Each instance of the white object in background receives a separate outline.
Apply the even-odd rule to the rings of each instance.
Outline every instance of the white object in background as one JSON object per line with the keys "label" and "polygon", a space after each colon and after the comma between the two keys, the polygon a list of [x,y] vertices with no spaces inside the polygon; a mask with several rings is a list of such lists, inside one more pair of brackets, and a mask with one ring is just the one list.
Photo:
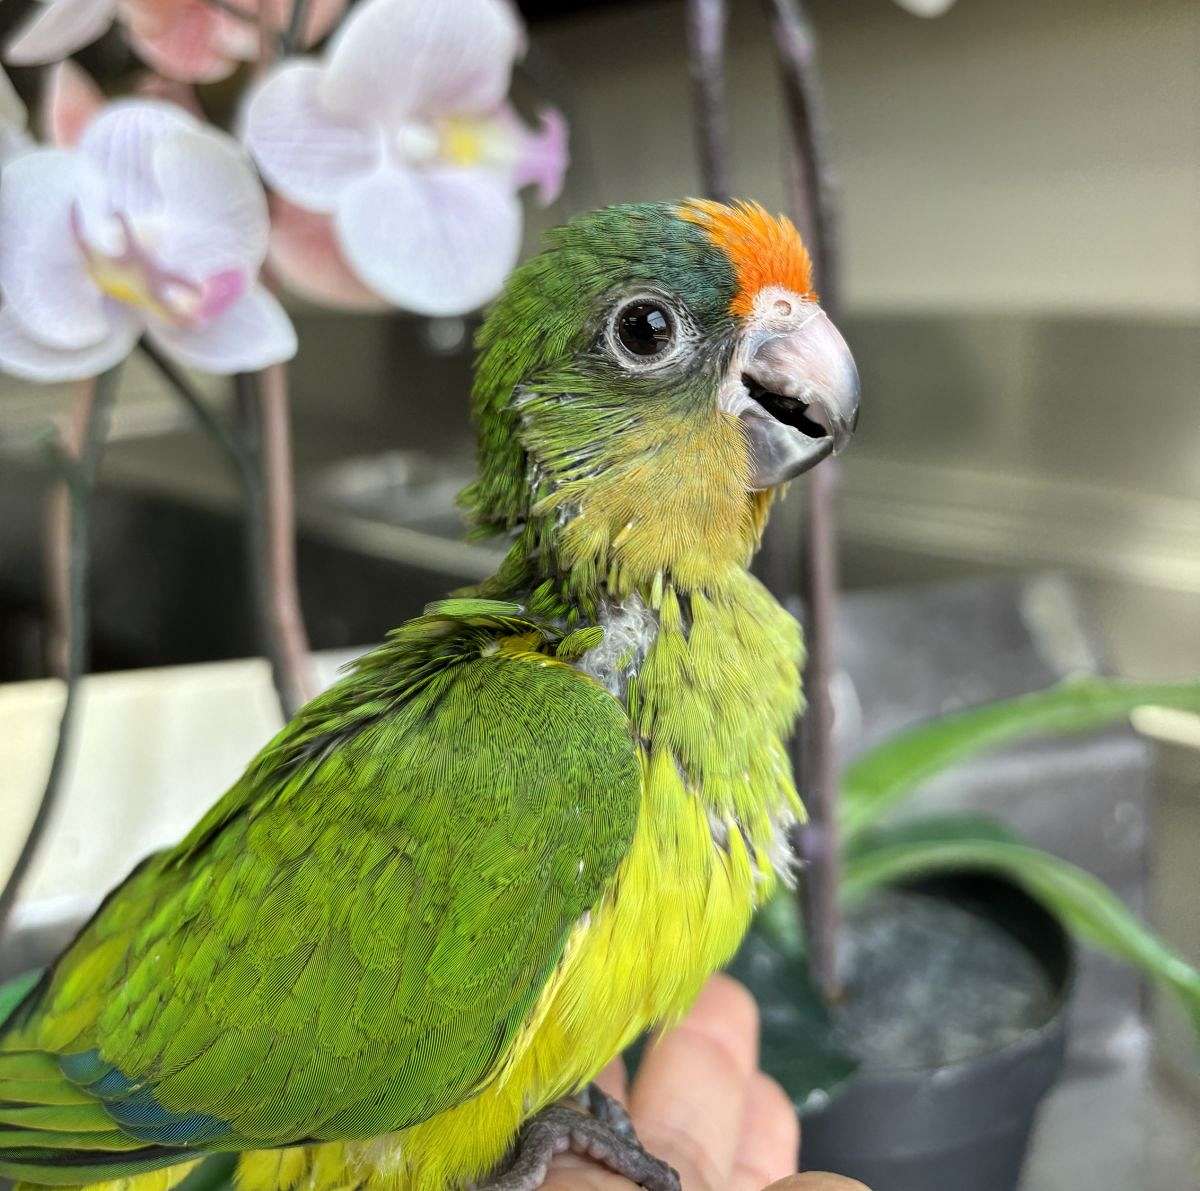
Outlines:
{"label": "white object in background", "polygon": [[956,0],[897,0],[898,4],[912,14],[927,18],[935,18],[942,15],[951,8]]}
{"label": "white object in background", "polygon": [[[75,738],[60,799],[13,913],[17,930],[77,919],[89,913],[109,889],[148,853],[180,838],[239,775],[248,761],[281,725],[280,714],[266,661],[254,659],[89,676],[82,682]],[[0,738],[3,763],[0,796],[0,884],[12,869],[39,802],[55,739],[65,689],[56,679],[0,686]]]}

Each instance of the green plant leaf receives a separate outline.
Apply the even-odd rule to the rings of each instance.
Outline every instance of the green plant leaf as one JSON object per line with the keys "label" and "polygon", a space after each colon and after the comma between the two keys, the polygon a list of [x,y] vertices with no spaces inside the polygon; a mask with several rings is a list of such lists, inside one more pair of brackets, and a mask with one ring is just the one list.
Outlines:
{"label": "green plant leaf", "polygon": [[1094,730],[1122,718],[1141,706],[1161,706],[1200,714],[1200,683],[1157,684],[1093,678],[1071,680],[1050,689],[943,716],[897,735],[859,757],[844,773],[841,798],[842,831],[848,840],[872,824],[923,781],[977,753],[1021,737],[1040,734],[1062,734]]}
{"label": "green plant leaf", "polygon": [[782,1085],[800,1111],[825,1101],[853,1075],[859,1065],[835,1039],[830,1013],[811,981],[797,921],[795,902],[787,896],[774,899],[760,914],[727,970],[749,988],[759,1005],[761,1026],[760,1061],[762,1068]]}
{"label": "green plant leaf", "polygon": [[862,836],[846,851],[842,896],[850,901],[879,885],[944,871],[985,870],[1009,877],[1050,910],[1080,940],[1132,964],[1179,996],[1200,1035],[1200,973],[1147,929],[1106,885],[1084,870],[1058,858],[1028,846],[996,824],[964,816],[942,816],[877,830]]}

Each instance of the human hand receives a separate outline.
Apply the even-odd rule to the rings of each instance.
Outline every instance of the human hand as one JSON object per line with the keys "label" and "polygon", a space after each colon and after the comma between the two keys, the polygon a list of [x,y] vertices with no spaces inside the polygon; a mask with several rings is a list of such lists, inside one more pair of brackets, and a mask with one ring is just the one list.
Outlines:
{"label": "human hand", "polygon": [[[640,1139],[648,1151],[676,1168],[684,1191],[865,1191],[861,1183],[826,1173],[794,1174],[799,1142],[798,1122],[791,1102],[778,1084],[758,1070],[758,1010],[750,994],[732,978],[720,974],[709,981],[686,1020],[647,1050],[632,1089],[627,1089],[624,1067],[618,1058],[596,1080],[604,1090],[627,1105]],[[567,1153],[554,1159],[542,1191],[634,1191],[634,1185],[586,1158]]]}

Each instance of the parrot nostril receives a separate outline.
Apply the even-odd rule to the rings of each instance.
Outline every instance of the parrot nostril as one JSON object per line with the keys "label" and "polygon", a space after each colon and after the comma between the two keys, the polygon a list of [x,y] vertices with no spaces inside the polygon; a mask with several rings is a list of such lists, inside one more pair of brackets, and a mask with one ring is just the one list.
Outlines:
{"label": "parrot nostril", "polygon": [[831,430],[824,422],[824,412],[815,406],[810,407],[797,398],[770,391],[763,386],[748,373],[743,373],[742,380],[749,396],[765,410],[771,417],[785,425],[795,428],[808,437],[819,439],[830,436]]}

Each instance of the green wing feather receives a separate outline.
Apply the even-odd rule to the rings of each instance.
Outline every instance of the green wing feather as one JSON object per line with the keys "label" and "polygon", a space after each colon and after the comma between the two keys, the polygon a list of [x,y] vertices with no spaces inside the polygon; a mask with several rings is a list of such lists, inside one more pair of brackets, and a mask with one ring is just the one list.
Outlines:
{"label": "green wing feather", "polygon": [[625,712],[607,691],[552,656],[564,634],[502,601],[454,600],[407,624],[291,722],[179,847],[152,858],[106,904],[0,1034],[0,1172],[27,1173],[39,1153],[88,1168],[100,1150],[134,1150],[122,1158],[159,1165],[200,1149],[240,1149],[315,1139],[373,1136],[418,1122],[464,1099],[488,1080],[554,969],[573,925],[600,896],[633,837],[641,775]]}

